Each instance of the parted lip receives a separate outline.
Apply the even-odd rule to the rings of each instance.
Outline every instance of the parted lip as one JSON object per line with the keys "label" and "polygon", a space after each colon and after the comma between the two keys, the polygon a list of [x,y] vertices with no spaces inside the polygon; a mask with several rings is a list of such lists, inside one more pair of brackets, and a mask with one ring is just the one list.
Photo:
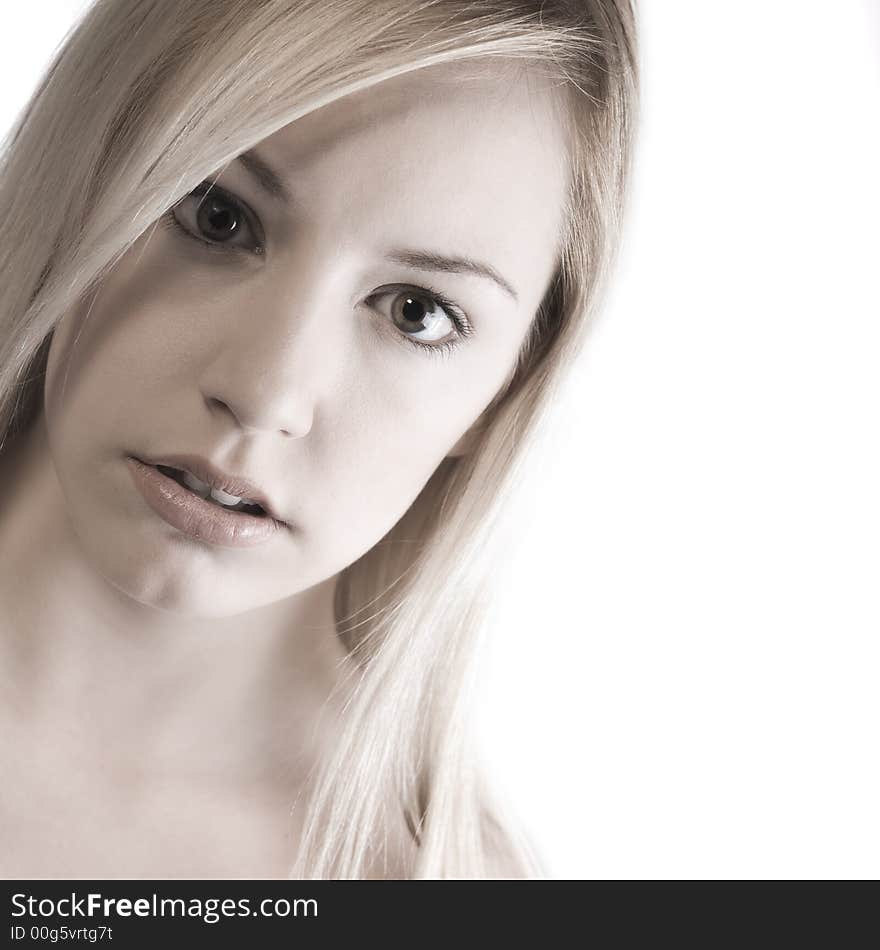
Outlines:
{"label": "parted lip", "polygon": [[279,514],[273,501],[256,483],[242,476],[226,473],[203,457],[191,454],[170,454],[154,458],[136,457],[139,461],[152,466],[162,465],[187,471],[210,487],[240,497],[247,498],[259,504],[266,512],[268,516],[282,525],[288,524]]}

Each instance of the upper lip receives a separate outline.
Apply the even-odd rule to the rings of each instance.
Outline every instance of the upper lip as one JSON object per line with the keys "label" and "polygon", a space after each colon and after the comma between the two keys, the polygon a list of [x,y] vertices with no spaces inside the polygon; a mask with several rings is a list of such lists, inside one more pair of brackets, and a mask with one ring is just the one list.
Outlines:
{"label": "upper lip", "polygon": [[259,504],[266,512],[268,516],[285,525],[285,519],[280,516],[273,500],[254,482],[242,476],[227,473],[201,456],[189,454],[170,454],[154,458],[140,458],[144,463],[155,466],[163,465],[187,471],[209,486],[235,496],[247,498]]}

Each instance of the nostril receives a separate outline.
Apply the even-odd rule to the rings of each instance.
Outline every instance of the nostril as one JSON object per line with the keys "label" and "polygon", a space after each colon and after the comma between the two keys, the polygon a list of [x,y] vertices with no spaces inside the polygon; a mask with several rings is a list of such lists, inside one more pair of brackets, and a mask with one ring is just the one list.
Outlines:
{"label": "nostril", "polygon": [[208,397],[206,401],[210,409],[214,410],[218,409],[222,411],[224,410],[231,413],[232,411],[226,403],[215,397]]}
{"label": "nostril", "polygon": [[[243,411],[238,411],[231,405],[220,398],[204,395],[205,403],[211,412],[222,411],[230,414],[240,429],[250,434],[258,434],[264,432],[275,432],[289,438],[298,438],[310,431],[313,420],[311,410],[302,419],[302,425],[298,418],[290,429],[279,425],[282,419],[272,420],[269,416],[267,406],[265,418],[261,420],[256,416]],[[289,425],[293,420],[289,414],[284,421]]]}

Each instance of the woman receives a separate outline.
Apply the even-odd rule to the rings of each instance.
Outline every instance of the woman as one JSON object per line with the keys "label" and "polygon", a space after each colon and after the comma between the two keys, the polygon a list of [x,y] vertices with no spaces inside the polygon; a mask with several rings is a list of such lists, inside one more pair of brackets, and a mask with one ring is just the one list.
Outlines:
{"label": "woman", "polygon": [[540,875],[540,861],[483,783],[467,729],[481,625],[492,577],[493,527],[533,431],[584,337],[616,248],[631,150],[636,85],[633,14],[626,2],[294,2],[290,0],[98,0],[66,42],[11,135],[1,171],[0,416],[2,653],[5,774],[3,874],[23,877],[482,877]]}

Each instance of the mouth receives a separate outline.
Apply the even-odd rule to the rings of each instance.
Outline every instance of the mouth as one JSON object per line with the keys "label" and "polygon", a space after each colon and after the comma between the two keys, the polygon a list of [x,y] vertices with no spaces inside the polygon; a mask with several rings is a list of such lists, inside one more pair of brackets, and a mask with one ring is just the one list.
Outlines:
{"label": "mouth", "polygon": [[[135,485],[149,508],[165,522],[191,539],[222,547],[247,548],[262,544],[291,529],[290,524],[278,520],[265,505],[265,496],[260,496],[261,500],[230,495],[201,481],[186,469],[157,462],[150,463],[128,455],[127,464]],[[212,478],[214,470],[208,467],[207,475]],[[231,487],[235,480],[229,478],[226,483]],[[253,485],[242,480],[238,483]]]}
{"label": "mouth", "polygon": [[188,491],[202,499],[225,510],[260,517],[269,518],[268,514],[260,504],[250,499],[229,494],[218,489],[213,489],[186,470],[162,464],[158,464],[154,467],[160,472],[175,481]]}

